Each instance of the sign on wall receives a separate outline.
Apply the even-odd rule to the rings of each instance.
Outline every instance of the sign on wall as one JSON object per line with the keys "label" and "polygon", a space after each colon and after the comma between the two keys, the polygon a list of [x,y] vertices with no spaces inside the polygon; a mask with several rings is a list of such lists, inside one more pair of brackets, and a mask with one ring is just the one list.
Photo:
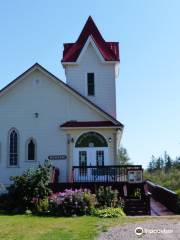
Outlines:
{"label": "sign on wall", "polygon": [[52,155],[48,156],[48,159],[51,160],[62,160],[67,159],[67,156],[65,155]]}

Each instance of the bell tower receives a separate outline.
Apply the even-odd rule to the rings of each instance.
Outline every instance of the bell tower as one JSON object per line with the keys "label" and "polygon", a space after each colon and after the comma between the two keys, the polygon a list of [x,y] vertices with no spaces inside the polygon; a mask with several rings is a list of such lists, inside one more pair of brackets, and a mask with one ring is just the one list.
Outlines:
{"label": "bell tower", "polygon": [[91,16],[90,16],[85,24],[85,25],[76,42],[74,43],[65,43],[64,46],[63,57],[61,62],[65,70],[66,80],[67,84],[73,88],[77,91],[82,95],[87,98],[106,112],[116,118],[116,78],[118,77],[119,57],[119,42],[106,42],[99,31]]}

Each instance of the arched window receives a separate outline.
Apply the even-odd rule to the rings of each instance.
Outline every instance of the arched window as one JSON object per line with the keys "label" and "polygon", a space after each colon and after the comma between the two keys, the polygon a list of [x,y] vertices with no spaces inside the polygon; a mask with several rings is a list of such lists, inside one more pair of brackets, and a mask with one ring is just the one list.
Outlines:
{"label": "arched window", "polygon": [[17,166],[18,164],[19,153],[18,152],[19,139],[17,130],[16,129],[12,129],[9,134],[9,166]]}
{"label": "arched window", "polygon": [[96,132],[89,132],[82,134],[78,139],[75,145],[75,147],[107,147],[108,145],[106,139],[100,134]]}
{"label": "arched window", "polygon": [[28,140],[27,145],[27,160],[30,160],[35,161],[36,159],[36,144],[34,140],[34,138],[33,140],[32,138]]}

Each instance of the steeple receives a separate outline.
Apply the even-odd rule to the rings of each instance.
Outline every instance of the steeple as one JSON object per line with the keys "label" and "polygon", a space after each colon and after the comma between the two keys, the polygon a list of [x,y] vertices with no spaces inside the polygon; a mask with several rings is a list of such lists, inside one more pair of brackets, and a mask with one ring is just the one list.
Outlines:
{"label": "steeple", "polygon": [[62,64],[65,69],[66,80],[67,84],[73,88],[85,97],[101,108],[106,112],[110,114],[114,117],[116,117],[116,87],[115,89],[116,82],[115,82],[118,75],[119,55],[119,46],[118,42],[107,42],[103,37],[97,27],[91,16],[89,16],[76,42],[72,43],[65,43],[63,53]]}
{"label": "steeple", "polygon": [[119,61],[119,46],[117,42],[106,42],[103,38],[101,34],[93,20],[91,16],[89,16],[76,42],[74,43],[65,43],[64,46],[63,56],[62,63],[71,62],[76,62],[85,44],[89,37],[91,37],[101,54],[104,59],[104,61]]}

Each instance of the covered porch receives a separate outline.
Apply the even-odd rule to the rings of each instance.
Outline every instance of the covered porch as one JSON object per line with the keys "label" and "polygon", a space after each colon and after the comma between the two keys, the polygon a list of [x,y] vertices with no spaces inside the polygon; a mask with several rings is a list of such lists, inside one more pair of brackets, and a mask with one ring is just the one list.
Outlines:
{"label": "covered porch", "polygon": [[116,180],[121,178],[124,173],[122,168],[120,169],[114,165],[118,165],[117,156],[117,152],[118,146],[120,142],[122,134],[122,127],[118,124],[113,123],[109,121],[79,122],[77,121],[70,121],[61,125],[61,129],[66,133],[67,139],[67,181],[71,182],[96,181],[105,181],[110,181],[110,178]]}

